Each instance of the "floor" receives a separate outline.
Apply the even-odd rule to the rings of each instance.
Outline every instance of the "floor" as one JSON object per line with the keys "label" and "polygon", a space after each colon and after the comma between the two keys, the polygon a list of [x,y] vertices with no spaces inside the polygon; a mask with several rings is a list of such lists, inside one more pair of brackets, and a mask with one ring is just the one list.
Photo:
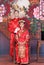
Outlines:
{"label": "floor", "polygon": [[[13,63],[7,62],[0,62],[0,65],[18,65]],[[44,63],[39,63],[33,62],[35,63],[31,63],[28,65],[44,65]]]}
{"label": "floor", "polygon": [[[13,62],[10,62],[9,60],[9,56],[0,56],[0,65],[18,65]],[[40,62],[42,63],[39,62],[33,61],[28,65],[44,65],[44,63]]]}
{"label": "floor", "polygon": [[[0,61],[0,65],[18,65],[13,63],[13,62],[6,61],[4,62],[3,60],[1,63]],[[28,65],[44,65],[44,63],[39,63],[33,62]]]}

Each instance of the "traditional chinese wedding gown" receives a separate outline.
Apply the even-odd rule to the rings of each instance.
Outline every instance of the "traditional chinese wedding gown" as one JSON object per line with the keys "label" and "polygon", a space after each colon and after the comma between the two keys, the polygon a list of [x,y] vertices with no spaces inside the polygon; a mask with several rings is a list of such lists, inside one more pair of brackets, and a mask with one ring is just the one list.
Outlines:
{"label": "traditional chinese wedding gown", "polygon": [[14,32],[15,30],[19,25],[18,24],[19,18],[15,18],[11,20],[8,25],[8,28],[11,33],[10,38],[10,56],[13,57],[14,55],[14,44],[16,40],[15,41],[15,36]]}
{"label": "traditional chinese wedding gown", "polygon": [[16,59],[17,63],[26,64],[29,62],[29,52],[28,45],[29,37],[30,39],[29,33],[27,29],[26,28],[23,32],[23,30],[19,30],[17,34],[16,35],[17,42],[16,47]]}

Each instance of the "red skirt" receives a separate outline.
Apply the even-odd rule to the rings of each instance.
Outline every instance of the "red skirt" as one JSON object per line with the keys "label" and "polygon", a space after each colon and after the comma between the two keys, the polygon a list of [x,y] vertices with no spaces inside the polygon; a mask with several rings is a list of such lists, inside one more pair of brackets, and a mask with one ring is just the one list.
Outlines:
{"label": "red skirt", "polygon": [[[28,49],[29,51],[28,44],[25,44],[25,49],[24,53],[25,53],[24,57],[20,57],[21,55],[19,55],[19,50],[19,46],[20,45],[16,44],[16,62],[19,63],[24,64],[28,64],[29,60],[29,54],[28,56],[29,52]],[[20,53],[22,53],[22,49],[20,49],[21,50]],[[22,56],[23,56],[24,55],[22,55]]]}

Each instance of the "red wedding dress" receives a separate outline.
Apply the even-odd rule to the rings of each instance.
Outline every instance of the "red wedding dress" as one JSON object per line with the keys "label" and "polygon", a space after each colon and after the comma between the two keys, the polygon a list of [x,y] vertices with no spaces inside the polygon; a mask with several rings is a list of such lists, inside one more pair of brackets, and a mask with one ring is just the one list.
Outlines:
{"label": "red wedding dress", "polygon": [[28,30],[26,28],[26,31],[25,29],[23,33],[22,30],[19,30],[19,32],[17,32],[16,37],[17,41],[16,48],[16,59],[17,63],[26,64],[29,62],[29,55],[28,42],[30,37],[29,34]]}
{"label": "red wedding dress", "polygon": [[10,39],[10,56],[13,57],[14,55],[14,44],[16,40],[15,41],[15,36],[14,32],[15,30],[19,25],[18,24],[19,18],[15,18],[9,22],[8,27],[9,31],[11,32]]}

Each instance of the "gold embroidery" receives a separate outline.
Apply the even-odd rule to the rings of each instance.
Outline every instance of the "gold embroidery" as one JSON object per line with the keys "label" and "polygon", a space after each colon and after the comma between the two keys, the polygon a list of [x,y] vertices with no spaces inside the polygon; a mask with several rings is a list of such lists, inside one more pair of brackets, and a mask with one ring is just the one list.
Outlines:
{"label": "gold embroidery", "polygon": [[18,51],[19,55],[20,59],[21,58],[25,57],[25,48],[26,50],[25,45],[19,45],[18,47],[19,53]]}

